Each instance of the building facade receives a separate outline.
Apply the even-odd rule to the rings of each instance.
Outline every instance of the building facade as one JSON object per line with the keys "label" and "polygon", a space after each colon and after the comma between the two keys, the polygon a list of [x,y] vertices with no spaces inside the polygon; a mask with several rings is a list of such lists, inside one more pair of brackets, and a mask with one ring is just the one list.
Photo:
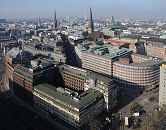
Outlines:
{"label": "building facade", "polygon": [[58,67],[63,79],[64,83],[66,87],[71,88],[75,90],[84,90],[84,84],[86,79],[86,75],[87,71],[83,69],[78,68],[66,65],[62,65]]}
{"label": "building facade", "polygon": [[75,92],[68,89],[60,88],[56,88],[47,84],[41,84],[39,85],[34,87],[34,91],[33,93],[35,97],[34,98],[34,107],[46,116],[50,118],[54,119],[54,116],[57,116],[72,125],[77,128],[79,128],[84,125],[85,125],[92,119],[98,115],[103,111],[104,102],[103,101],[103,94],[98,91],[91,89],[85,91],[79,95],[78,93],[73,93]]}
{"label": "building facade", "polygon": [[160,67],[160,78],[159,93],[159,106],[164,109],[166,109],[166,64],[162,64]]}
{"label": "building facade", "polygon": [[[153,59],[152,60],[147,58],[146,60],[141,57],[143,56],[140,56],[141,58],[138,57],[138,54],[137,56],[133,56],[133,58],[132,60],[136,62],[130,62],[130,59],[126,62],[122,60],[116,61],[113,64],[113,75],[115,79],[118,83],[123,85],[126,86],[138,86],[144,88],[148,91],[149,91],[158,87],[159,83],[160,67],[160,63],[161,65],[162,61]],[[137,59],[134,59],[135,58]]]}
{"label": "building facade", "polygon": [[91,88],[96,90],[102,93],[104,97],[104,109],[108,111],[111,111],[112,110],[117,106],[118,102],[118,93],[119,89],[118,86],[116,86],[112,79],[113,78],[96,73],[95,73],[91,71],[90,70],[87,74],[87,78],[85,84],[85,90],[87,90]]}
{"label": "building facade", "polygon": [[5,62],[6,82],[13,94],[26,103],[27,103],[36,109],[43,114],[52,119],[53,119],[57,116],[71,125],[77,128],[85,125],[104,110],[109,111],[113,110],[117,105],[118,91],[111,77],[106,76],[101,74],[84,69],[70,66],[62,63],[55,63],[55,64],[45,61],[37,60],[35,63],[35,59],[29,59],[29,63],[27,58],[25,61],[27,62],[19,62],[24,60],[22,60],[15,58],[11,55],[13,51],[8,53],[5,58]]}
{"label": "building facade", "polygon": [[95,71],[101,73],[109,75],[112,75],[113,73],[113,62],[119,59],[119,57],[129,57],[132,52],[132,51],[126,48],[122,48],[120,49],[117,47],[109,45],[105,45],[101,46],[96,45],[91,47],[89,47],[91,48],[81,53],[82,67],[86,69]]}
{"label": "building facade", "polygon": [[164,61],[166,61],[166,45],[162,43],[154,42],[147,42],[145,45],[146,52],[148,56],[156,57],[162,59]]}

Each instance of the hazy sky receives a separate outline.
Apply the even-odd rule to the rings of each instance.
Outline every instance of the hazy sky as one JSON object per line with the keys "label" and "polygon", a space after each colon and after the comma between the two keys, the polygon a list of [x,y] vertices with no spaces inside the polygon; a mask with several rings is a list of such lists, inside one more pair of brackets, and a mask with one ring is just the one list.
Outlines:
{"label": "hazy sky", "polygon": [[55,8],[57,11],[57,17],[64,17],[68,16],[79,17],[84,17],[85,15],[85,9],[87,12],[87,18],[89,15],[89,7],[91,4],[93,12],[93,16],[96,17],[105,16],[103,17],[109,16],[109,17],[113,15],[116,18],[138,18],[159,19],[166,19],[166,0],[0,0],[0,18],[36,18],[40,16],[40,17],[45,18],[49,18],[53,17]]}

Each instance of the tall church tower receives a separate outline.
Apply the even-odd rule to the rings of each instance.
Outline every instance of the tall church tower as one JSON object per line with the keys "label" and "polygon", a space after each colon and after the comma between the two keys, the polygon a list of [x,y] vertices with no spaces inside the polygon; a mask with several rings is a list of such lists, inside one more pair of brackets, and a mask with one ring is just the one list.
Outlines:
{"label": "tall church tower", "polygon": [[56,12],[55,10],[54,18],[54,22],[53,29],[56,30],[57,28],[57,20],[56,16]]}
{"label": "tall church tower", "polygon": [[93,21],[92,10],[90,6],[90,17],[88,25],[88,33],[93,33],[94,32],[94,28]]}
{"label": "tall church tower", "polygon": [[38,27],[41,27],[41,20],[39,16],[38,21]]}
{"label": "tall church tower", "polygon": [[113,15],[110,22],[113,27],[115,25],[115,21]]}

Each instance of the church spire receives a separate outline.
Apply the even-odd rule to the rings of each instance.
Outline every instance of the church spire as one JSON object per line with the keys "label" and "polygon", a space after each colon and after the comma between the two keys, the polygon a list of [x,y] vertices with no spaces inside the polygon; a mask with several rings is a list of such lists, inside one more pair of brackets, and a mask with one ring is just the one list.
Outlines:
{"label": "church spire", "polygon": [[56,11],[55,9],[54,20],[54,25],[53,29],[56,29],[57,27],[57,20],[56,15]]}
{"label": "church spire", "polygon": [[41,20],[39,16],[38,21],[38,27],[41,27]]}
{"label": "church spire", "polygon": [[93,21],[92,10],[90,6],[90,17],[88,27],[88,33],[93,33],[94,32],[94,28]]}
{"label": "church spire", "polygon": [[91,24],[93,21],[92,10],[90,6],[90,20]]}

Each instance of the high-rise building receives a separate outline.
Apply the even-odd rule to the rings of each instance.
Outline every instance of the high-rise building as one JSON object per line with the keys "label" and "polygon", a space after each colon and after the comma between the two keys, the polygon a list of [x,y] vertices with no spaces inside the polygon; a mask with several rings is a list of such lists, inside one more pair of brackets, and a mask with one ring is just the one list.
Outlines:
{"label": "high-rise building", "polygon": [[94,31],[94,26],[93,21],[92,10],[90,6],[90,17],[88,25],[88,33],[93,33]]}
{"label": "high-rise building", "polygon": [[164,109],[166,109],[166,64],[162,64],[160,67],[160,78],[159,93],[159,106]]}

